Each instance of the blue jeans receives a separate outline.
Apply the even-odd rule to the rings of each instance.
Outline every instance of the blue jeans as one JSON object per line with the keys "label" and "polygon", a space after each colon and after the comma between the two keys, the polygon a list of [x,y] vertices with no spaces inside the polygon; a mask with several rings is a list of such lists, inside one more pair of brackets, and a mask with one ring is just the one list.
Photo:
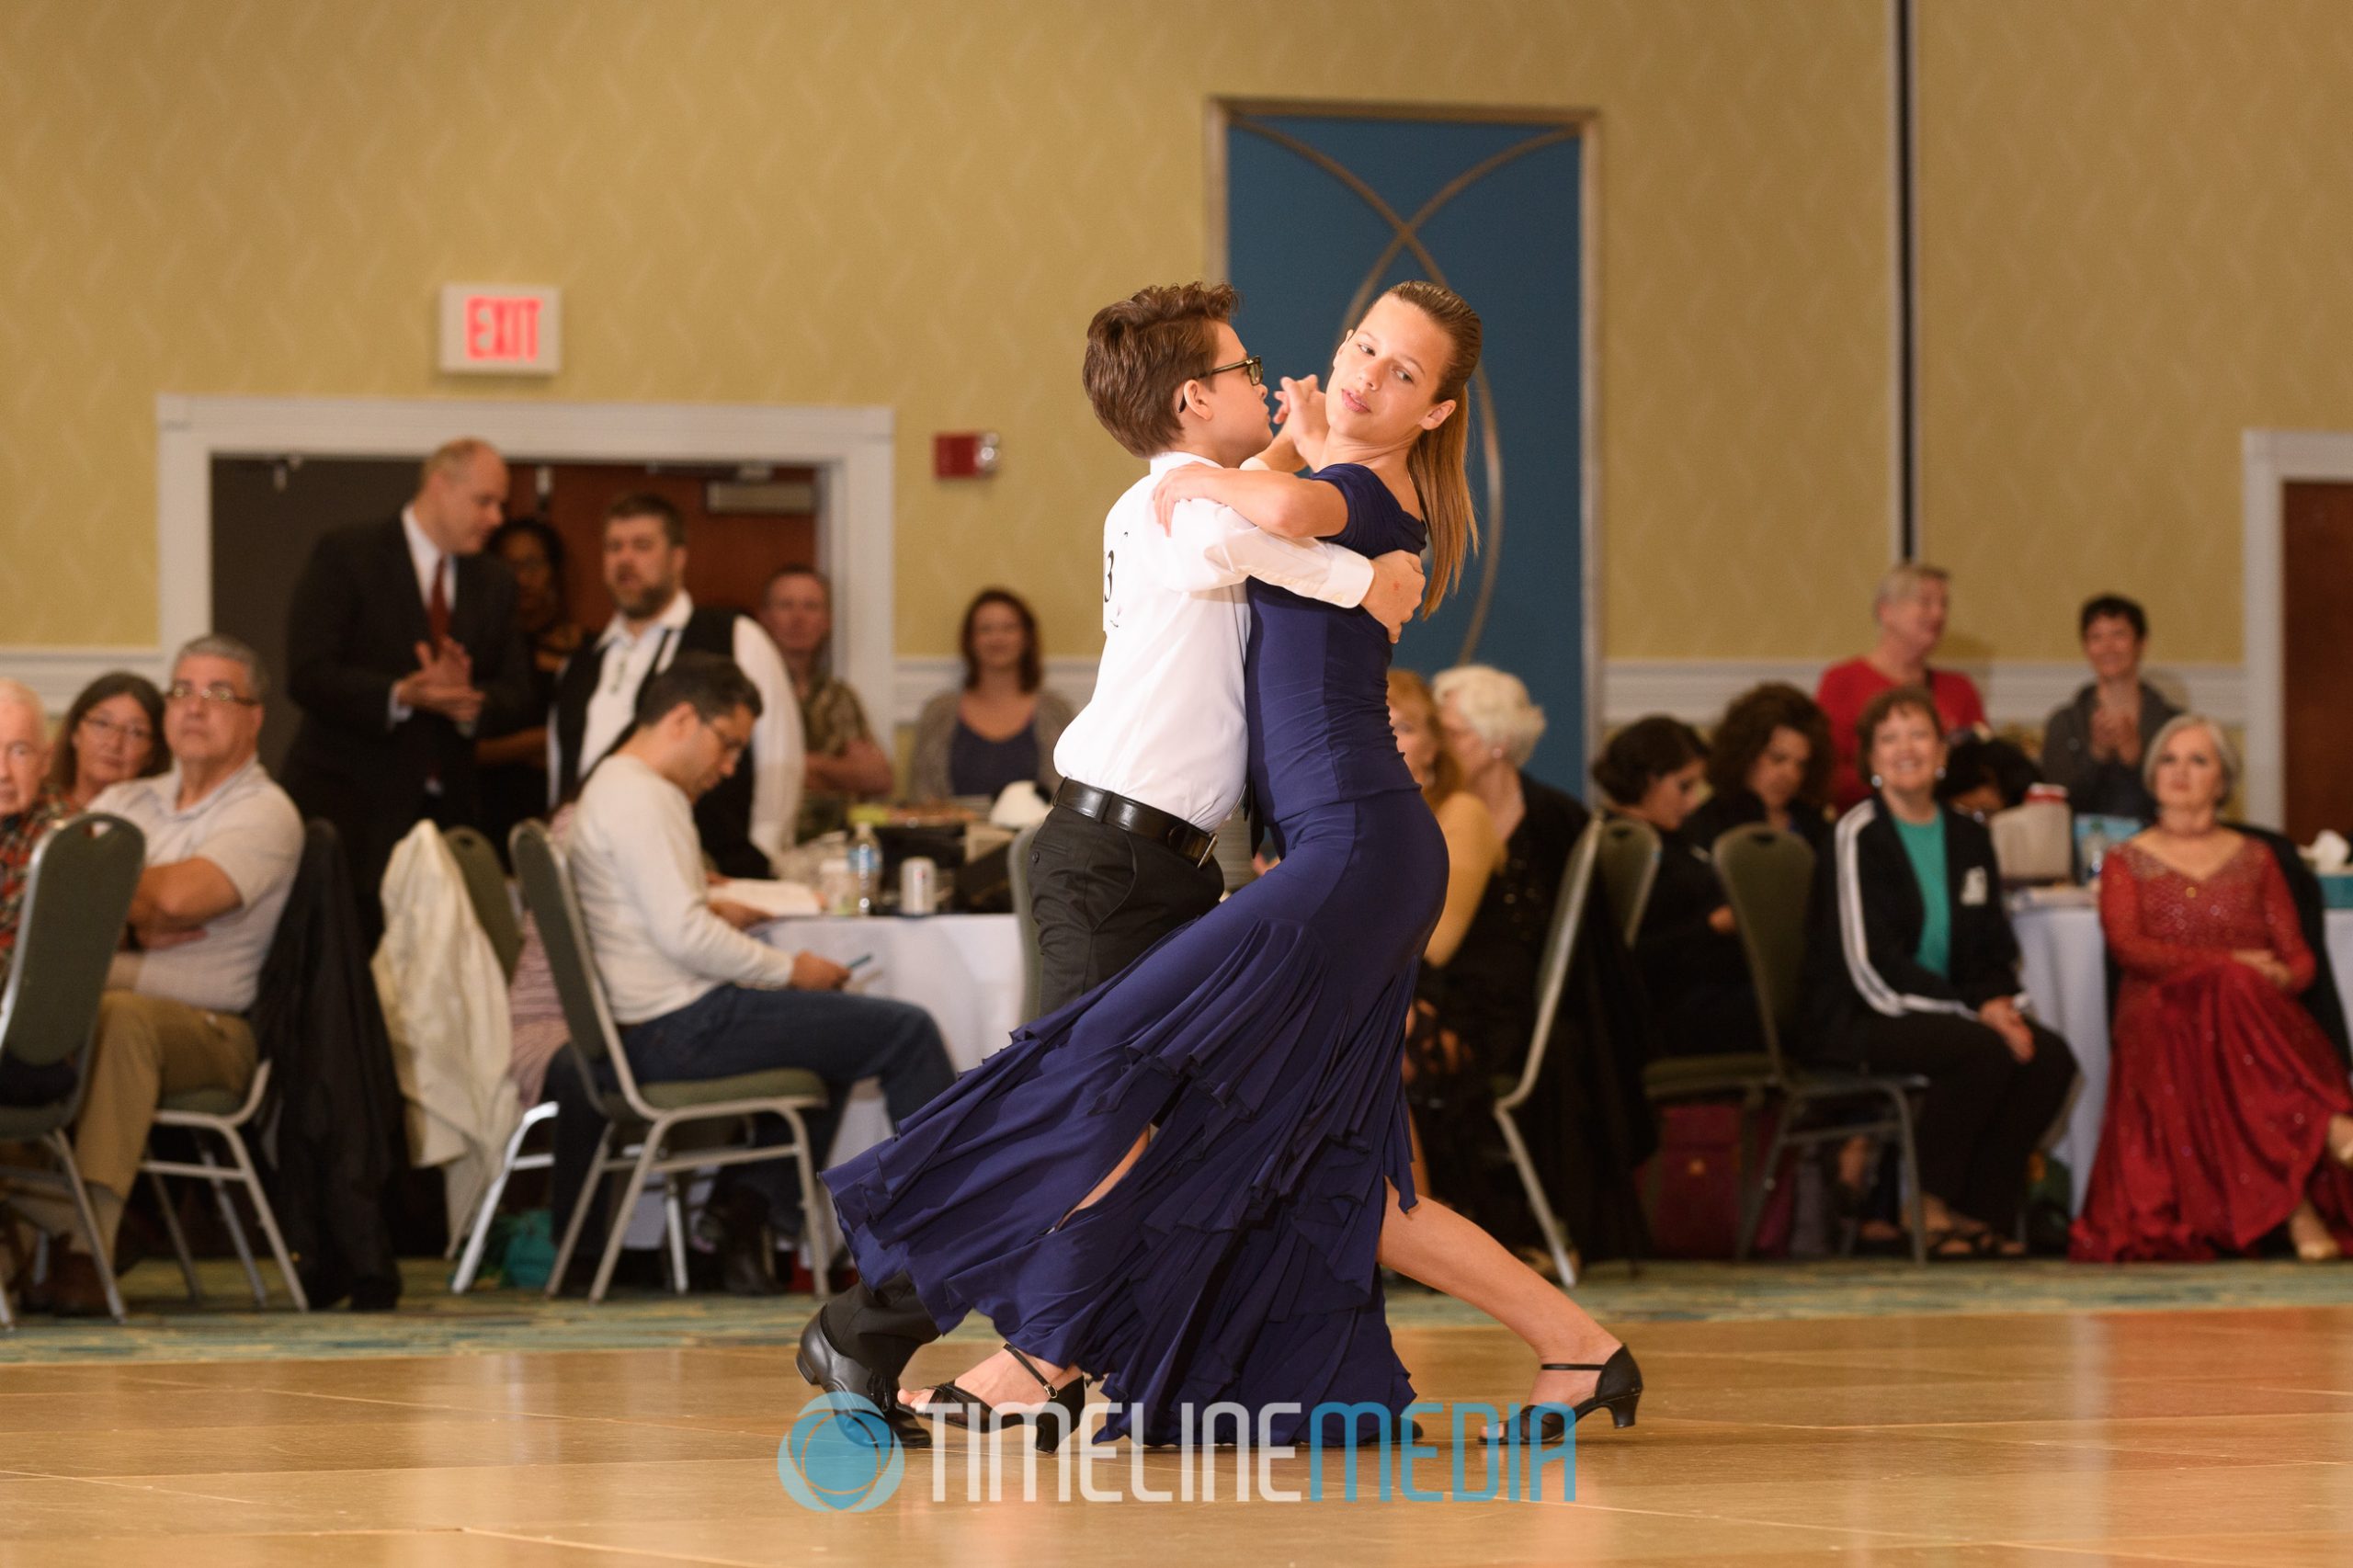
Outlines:
{"label": "blue jeans", "polygon": [[[752,989],[724,983],[686,1006],[623,1030],[623,1050],[640,1084],[708,1079],[785,1068],[808,1070],[824,1080],[831,1102],[824,1110],[803,1112],[816,1168],[825,1167],[841,1105],[858,1080],[878,1078],[894,1127],[947,1087],[955,1076],[936,1023],[924,1008],[900,1001],[828,992]],[[793,1161],[779,1159],[722,1171],[767,1199],[772,1222],[780,1234],[799,1234],[802,1199]],[[789,1131],[780,1117],[762,1116],[755,1140],[767,1145],[785,1142]]]}

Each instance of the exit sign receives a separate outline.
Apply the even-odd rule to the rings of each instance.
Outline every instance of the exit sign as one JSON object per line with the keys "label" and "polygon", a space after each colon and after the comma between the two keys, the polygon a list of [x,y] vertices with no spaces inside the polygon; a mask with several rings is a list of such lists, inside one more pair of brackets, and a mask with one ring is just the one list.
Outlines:
{"label": "exit sign", "polygon": [[561,333],[561,297],[556,288],[451,284],[442,288],[440,313],[440,368],[444,372],[553,375],[560,369]]}

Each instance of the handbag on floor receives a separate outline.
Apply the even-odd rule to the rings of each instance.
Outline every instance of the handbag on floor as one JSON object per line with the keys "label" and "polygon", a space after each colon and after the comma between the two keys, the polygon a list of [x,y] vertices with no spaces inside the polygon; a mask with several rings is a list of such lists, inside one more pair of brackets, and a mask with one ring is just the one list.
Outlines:
{"label": "handbag on floor", "polygon": [[[1640,1190],[1652,1197],[1650,1226],[1654,1256],[1670,1258],[1732,1258],[1735,1254],[1744,1199],[1739,1108],[1729,1103],[1667,1106],[1660,1111],[1660,1148],[1642,1175]],[[1760,1220],[1752,1256],[1779,1257],[1788,1254],[1794,1210],[1793,1153],[1785,1153],[1779,1179]],[[1756,1118],[1748,1159],[1761,1159],[1771,1140],[1775,1114],[1768,1110]]]}

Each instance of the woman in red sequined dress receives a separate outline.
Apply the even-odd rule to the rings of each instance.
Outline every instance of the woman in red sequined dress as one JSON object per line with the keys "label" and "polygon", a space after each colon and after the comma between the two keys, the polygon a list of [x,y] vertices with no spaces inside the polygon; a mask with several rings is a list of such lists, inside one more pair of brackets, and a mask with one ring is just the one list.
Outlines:
{"label": "woman in red sequined dress", "polygon": [[2245,1252],[2284,1222],[2304,1261],[2333,1260],[2353,1239],[2353,1091],[2321,1029],[2295,999],[2316,972],[2285,878],[2268,847],[2216,824],[2238,769],[2226,742],[2210,721],[2190,714],[2168,722],[2151,749],[2150,784],[2159,804],[2159,824],[2108,856],[2100,881],[2102,926],[2123,977],[2113,1020],[2114,1056],[2101,1142],[2084,1210],[2074,1225],[2071,1256],[2084,1261],[2196,1260]]}

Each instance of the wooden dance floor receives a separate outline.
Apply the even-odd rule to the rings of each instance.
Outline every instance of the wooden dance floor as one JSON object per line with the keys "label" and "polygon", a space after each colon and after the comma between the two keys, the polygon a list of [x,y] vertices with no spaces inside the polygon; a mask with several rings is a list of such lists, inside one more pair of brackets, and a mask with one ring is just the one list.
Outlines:
{"label": "wooden dance floor", "polygon": [[[2353,1563],[2353,1306],[2019,1316],[1945,1315],[1629,1325],[1652,1385],[1634,1431],[1586,1423],[1573,1502],[980,1503],[932,1500],[931,1459],[912,1456],[896,1494],[867,1514],[814,1513],[790,1499],[778,1480],[777,1446],[807,1395],[782,1349],[733,1346],[386,1358],[0,1366],[0,1568],[152,1563],[170,1568],[295,1564],[562,1565],[838,1563],[860,1568],[1315,1564],[1567,1563],[2252,1563],[2281,1568]],[[1524,1388],[1527,1358],[1492,1328],[1409,1326],[1397,1336],[1426,1398],[1507,1400]],[[930,1348],[917,1369],[944,1374],[975,1358],[979,1346],[959,1341]],[[1973,1275],[1984,1310],[1999,1306],[1999,1272]],[[1278,1481],[1299,1484],[1308,1460],[1276,1463]],[[1145,1473],[1166,1479],[1176,1461],[1151,1456]]]}

